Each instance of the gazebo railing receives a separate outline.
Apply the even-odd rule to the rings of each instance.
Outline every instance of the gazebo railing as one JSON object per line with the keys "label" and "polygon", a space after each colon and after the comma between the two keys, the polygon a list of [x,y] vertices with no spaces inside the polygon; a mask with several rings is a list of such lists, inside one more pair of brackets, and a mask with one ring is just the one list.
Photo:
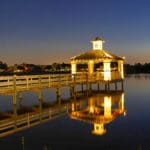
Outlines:
{"label": "gazebo railing", "polygon": [[[121,73],[117,71],[113,71],[109,72],[110,71],[106,72],[108,71],[103,72],[105,71],[97,71],[99,72],[95,72],[91,74],[90,74],[87,72],[80,72],[74,75],[76,79],[76,81],[85,82],[88,80],[89,82],[98,81],[108,81],[117,80],[124,79],[121,77]],[[107,79],[106,77],[107,75]]]}

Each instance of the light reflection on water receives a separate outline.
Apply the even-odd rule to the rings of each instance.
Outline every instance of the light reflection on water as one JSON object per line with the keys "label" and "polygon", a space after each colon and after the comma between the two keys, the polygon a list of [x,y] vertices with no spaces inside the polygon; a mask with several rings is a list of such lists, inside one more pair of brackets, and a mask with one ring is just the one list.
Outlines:
{"label": "light reflection on water", "polygon": [[[150,150],[150,87],[150,75],[143,75],[134,75],[128,76],[125,80],[124,89],[125,87],[124,96],[125,94],[124,103],[124,107],[127,111],[126,116],[120,116],[109,122],[104,125],[104,129],[106,129],[106,133],[102,136],[96,136],[90,133],[94,128],[93,124],[89,123],[86,121],[81,121],[72,119],[68,116],[63,117],[35,127],[17,133],[4,138],[0,139],[0,147],[6,150],[12,149],[21,150],[22,146],[20,140],[23,135],[25,139],[25,146],[26,150],[41,150],[45,148],[54,150],[87,149],[97,149],[130,150],[128,149],[135,150]],[[97,108],[104,109],[104,104],[99,104],[104,100],[99,94],[88,99],[88,101],[81,106],[77,107],[76,111],[87,110],[94,112],[92,107],[91,109],[87,106],[91,105]],[[2,106],[0,102],[0,109],[11,108],[11,97],[1,96],[0,99],[3,104]],[[26,96],[24,104],[29,105],[32,98],[36,98],[37,95],[29,92]],[[45,91],[44,95],[46,101],[52,100],[56,100],[54,93],[48,94],[49,92]],[[115,104],[112,101],[112,111],[119,107],[117,99]],[[63,97],[69,97],[67,89]],[[9,105],[5,104],[6,100]],[[103,113],[104,116],[104,110]]]}
{"label": "light reflection on water", "polygon": [[88,123],[93,125],[93,128],[92,133],[96,135],[104,135],[106,132],[105,125],[108,124],[114,120],[119,116],[127,114],[126,113],[126,111],[124,107],[124,93],[122,92],[118,92],[120,93],[114,93],[100,94],[93,97],[89,97],[87,103],[88,104],[84,107],[82,107],[82,103],[77,104],[76,102],[72,102],[72,112],[70,113],[70,117],[73,119]]}

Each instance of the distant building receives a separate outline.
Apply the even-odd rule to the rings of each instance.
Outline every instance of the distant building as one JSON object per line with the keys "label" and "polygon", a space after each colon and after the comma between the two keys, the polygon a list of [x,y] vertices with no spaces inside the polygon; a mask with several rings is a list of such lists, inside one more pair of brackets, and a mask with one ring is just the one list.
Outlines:
{"label": "distant building", "polygon": [[103,49],[104,40],[98,37],[96,37],[91,41],[92,43],[92,50],[88,50],[87,52],[80,54],[71,58],[71,70],[72,74],[82,73],[84,72],[88,72],[89,75],[91,75],[95,73],[101,76],[102,80],[106,80],[123,79],[124,77],[124,73],[123,68],[124,58],[113,54]]}

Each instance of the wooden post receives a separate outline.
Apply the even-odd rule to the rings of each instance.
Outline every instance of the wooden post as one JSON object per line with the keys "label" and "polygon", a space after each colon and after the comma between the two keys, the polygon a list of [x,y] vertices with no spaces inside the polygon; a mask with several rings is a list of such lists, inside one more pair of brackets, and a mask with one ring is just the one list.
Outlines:
{"label": "wooden post", "polygon": [[48,78],[49,82],[49,88],[51,85],[51,76],[49,74],[49,80]]}
{"label": "wooden post", "polygon": [[30,126],[30,114],[28,112],[27,119],[27,124],[29,128]]}
{"label": "wooden post", "polygon": [[17,127],[17,108],[16,104],[17,100],[16,101],[17,97],[16,84],[16,75],[14,75],[13,78],[13,114],[14,118],[13,116],[14,120],[14,128],[16,131]]}
{"label": "wooden post", "polygon": [[106,82],[105,85],[105,91],[107,91],[108,87]]}
{"label": "wooden post", "polygon": [[100,91],[100,83],[98,81],[97,86],[97,90]]}
{"label": "wooden post", "polygon": [[107,90],[110,91],[110,83],[108,82],[107,84],[108,86]]}
{"label": "wooden post", "polygon": [[76,100],[76,93],[74,85],[70,87],[70,91],[71,97],[73,100]]}
{"label": "wooden post", "polygon": [[41,88],[41,76],[39,76],[39,88]]}
{"label": "wooden post", "polygon": [[84,86],[82,82],[81,85],[82,95],[84,91]]}
{"label": "wooden post", "polygon": [[51,119],[51,109],[49,109],[49,119]]}
{"label": "wooden post", "polygon": [[86,73],[86,87],[87,97],[89,94],[89,88],[88,77],[88,73]]}
{"label": "wooden post", "polygon": [[22,150],[25,150],[25,141],[23,135],[21,138]]}
{"label": "wooden post", "polygon": [[29,87],[29,78],[27,76],[26,78],[27,90]]}
{"label": "wooden post", "polygon": [[74,74],[73,77],[72,92],[73,100],[76,100],[76,89],[75,91],[76,83],[76,75],[78,74]]}
{"label": "wooden post", "polygon": [[57,99],[57,103],[60,104],[61,104],[61,87],[59,85],[56,90]]}
{"label": "wooden post", "polygon": [[19,103],[19,107],[21,110],[23,105],[22,104],[23,97],[21,92],[18,93]]}
{"label": "wooden post", "polygon": [[89,92],[91,95],[92,91],[92,83],[90,81],[89,86]]}
{"label": "wooden post", "polygon": [[109,91],[110,89],[110,83],[108,82],[106,83],[105,84],[105,91]]}
{"label": "wooden post", "polygon": [[117,91],[117,81],[115,81],[115,91]]}
{"label": "wooden post", "polygon": [[41,124],[42,121],[42,108],[43,98],[42,89],[39,89],[38,99],[39,101],[39,118]]}
{"label": "wooden post", "polygon": [[123,92],[124,88],[124,83],[122,79],[121,84],[121,89]]}
{"label": "wooden post", "polygon": [[10,85],[10,82],[9,77],[7,81],[8,85],[8,89]]}

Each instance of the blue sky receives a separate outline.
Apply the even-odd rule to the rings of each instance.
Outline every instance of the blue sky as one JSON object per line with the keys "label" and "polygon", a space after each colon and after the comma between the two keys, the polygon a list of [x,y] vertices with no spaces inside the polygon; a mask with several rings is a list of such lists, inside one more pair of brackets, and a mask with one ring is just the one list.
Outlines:
{"label": "blue sky", "polygon": [[150,62],[150,8],[150,0],[0,0],[0,53],[1,51],[0,60],[10,64],[21,63],[50,64],[54,62],[65,62],[69,61],[69,58],[87,50],[91,49],[90,40],[97,36],[102,37],[106,42],[103,48],[121,56],[126,56],[126,63],[146,62]]}

